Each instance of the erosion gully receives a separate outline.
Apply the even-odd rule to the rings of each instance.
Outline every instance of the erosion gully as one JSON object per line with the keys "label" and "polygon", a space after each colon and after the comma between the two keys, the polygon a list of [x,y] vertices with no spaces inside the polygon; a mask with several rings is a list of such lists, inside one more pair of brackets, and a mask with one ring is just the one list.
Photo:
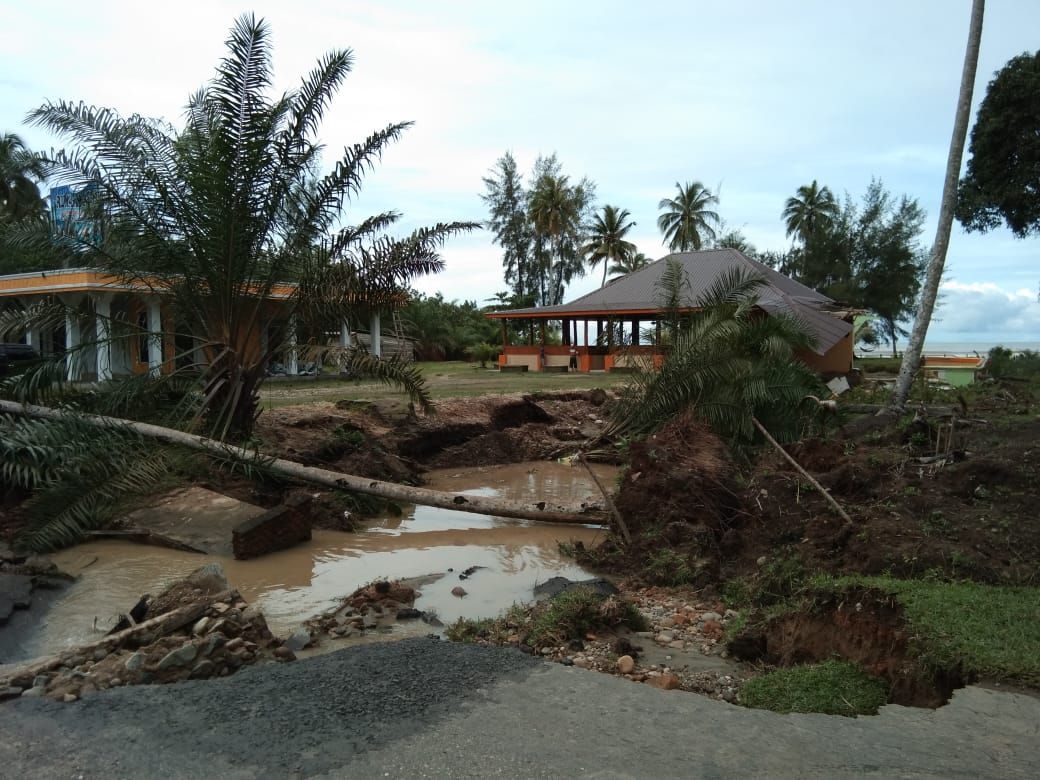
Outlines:
{"label": "erosion gully", "polygon": [[[207,562],[219,562],[233,586],[262,609],[273,633],[287,636],[306,619],[329,608],[363,584],[382,578],[408,578],[447,573],[423,586],[416,608],[435,613],[445,625],[461,617],[472,618],[494,616],[515,602],[530,601],[534,585],[556,575],[579,579],[593,576],[559,553],[558,543],[579,540],[591,546],[603,532],[593,527],[539,524],[418,506],[405,506],[401,515],[377,516],[356,533],[315,530],[311,541],[255,560],[241,561],[119,541],[97,541],[80,545],[51,556],[59,568],[79,577],[53,604],[34,630],[23,637],[20,656],[34,657],[95,639],[145,593],[153,594]],[[571,504],[600,497],[586,469],[550,462],[528,463],[431,471],[426,476],[429,488],[522,500],[536,498]],[[395,625],[392,638],[431,632],[430,625],[417,621]],[[598,464],[593,467],[601,481],[612,484],[617,468]],[[482,567],[462,583],[457,575],[472,566]],[[452,595],[451,590],[461,584],[468,593],[462,598]]]}

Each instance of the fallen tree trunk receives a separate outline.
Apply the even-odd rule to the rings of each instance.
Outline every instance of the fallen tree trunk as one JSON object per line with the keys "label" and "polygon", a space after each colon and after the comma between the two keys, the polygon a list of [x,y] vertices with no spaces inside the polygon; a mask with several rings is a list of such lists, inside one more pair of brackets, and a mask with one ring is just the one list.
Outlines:
{"label": "fallen tree trunk", "polygon": [[600,507],[583,505],[578,507],[554,506],[542,501],[527,503],[489,497],[440,491],[391,483],[304,465],[169,428],[100,415],[78,414],[52,408],[0,400],[0,411],[45,419],[59,420],[69,418],[79,419],[101,427],[124,427],[143,436],[240,461],[261,461],[266,469],[294,479],[333,488],[375,496],[393,501],[487,515],[558,523],[607,525],[608,517]]}
{"label": "fallen tree trunk", "polygon": [[232,589],[214,595],[203,601],[173,610],[144,621],[117,633],[109,635],[95,642],[67,649],[56,655],[40,660],[4,669],[0,681],[0,686],[10,685],[12,681],[30,679],[58,668],[69,663],[75,656],[90,656],[95,650],[102,648],[110,652],[121,645],[124,641],[136,635],[147,631],[161,637],[176,631],[201,617],[214,603],[238,598],[238,591]]}

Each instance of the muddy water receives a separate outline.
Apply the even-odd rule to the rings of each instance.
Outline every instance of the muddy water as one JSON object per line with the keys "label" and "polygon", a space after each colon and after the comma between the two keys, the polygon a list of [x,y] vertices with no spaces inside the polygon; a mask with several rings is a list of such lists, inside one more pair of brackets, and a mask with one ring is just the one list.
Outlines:
{"label": "muddy water", "polygon": [[[435,611],[446,624],[459,617],[491,617],[515,602],[530,600],[533,585],[556,575],[579,578],[591,576],[558,553],[558,542],[576,540],[593,545],[602,532],[590,527],[537,524],[425,507],[407,507],[402,515],[377,518],[362,531],[355,534],[316,530],[311,542],[249,562],[115,541],[99,541],[78,546],[52,556],[60,568],[80,576],[47,614],[40,628],[24,644],[23,655],[31,657],[95,638],[144,593],[154,593],[204,563],[216,560],[223,566],[229,580],[252,603],[260,604],[274,633],[288,634],[303,620],[335,605],[338,599],[373,579],[412,577],[445,572],[441,579],[423,586],[417,608]],[[427,475],[430,487],[523,500],[537,498],[570,503],[599,500],[598,493],[584,469],[542,462],[512,465],[435,471]],[[601,481],[612,485],[615,469],[596,466]],[[457,575],[470,566],[484,566],[463,583]],[[430,627],[418,622],[400,631],[426,633]],[[469,594],[463,599],[451,595],[450,591],[461,584]]]}

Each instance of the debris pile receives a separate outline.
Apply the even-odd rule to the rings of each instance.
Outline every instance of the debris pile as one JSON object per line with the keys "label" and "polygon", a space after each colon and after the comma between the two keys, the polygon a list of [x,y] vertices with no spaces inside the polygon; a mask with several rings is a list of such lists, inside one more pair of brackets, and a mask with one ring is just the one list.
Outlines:
{"label": "debris pile", "polygon": [[144,597],[114,631],[99,641],[66,651],[49,658],[5,669],[0,679],[0,699],[44,696],[69,703],[95,691],[124,685],[168,683],[182,680],[226,676],[265,657],[280,660],[294,660],[293,652],[272,635],[261,612],[247,604],[235,590],[230,588],[219,565],[209,564],[170,586],[154,599]]}

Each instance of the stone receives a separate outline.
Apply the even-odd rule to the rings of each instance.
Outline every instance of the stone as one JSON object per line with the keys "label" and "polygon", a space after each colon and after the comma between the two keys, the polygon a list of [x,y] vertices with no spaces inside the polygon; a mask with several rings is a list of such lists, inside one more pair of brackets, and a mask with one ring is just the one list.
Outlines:
{"label": "stone", "polygon": [[36,686],[24,690],[20,693],[21,698],[38,698],[43,696],[45,692],[45,686]]}
{"label": "stone", "polygon": [[20,697],[23,692],[22,688],[14,686],[8,686],[4,687],[0,687],[0,702],[10,699]]}
{"label": "stone", "polygon": [[467,594],[466,590],[460,586],[456,586],[451,590],[451,594],[459,598],[465,597]]}
{"label": "stone", "polygon": [[210,617],[203,617],[197,621],[193,627],[192,632],[195,635],[204,635],[211,622]]}
{"label": "stone", "polygon": [[284,642],[284,646],[294,653],[299,651],[311,644],[312,638],[309,632],[305,629],[300,629],[295,632]]}
{"label": "stone", "polygon": [[70,703],[74,702],[78,700],[78,696],[71,693],[67,693],[63,695],[62,700],[65,703]]}
{"label": "stone", "polygon": [[681,682],[677,676],[670,674],[661,674],[661,675],[649,678],[647,684],[663,690],[672,690],[680,688]]}
{"label": "stone", "polygon": [[674,640],[668,644],[668,648],[680,650],[685,648],[685,642],[682,640]]}
{"label": "stone", "polygon": [[292,661],[296,660],[295,653],[287,647],[282,646],[275,649],[273,652],[275,658],[280,661]]}
{"label": "stone", "polygon": [[618,671],[622,674],[629,674],[635,669],[635,661],[631,655],[622,655],[617,660],[616,664]]}
{"label": "stone", "polygon": [[170,652],[159,661],[157,668],[161,670],[173,669],[189,665],[198,656],[198,647],[192,644],[187,644]]}
{"label": "stone", "polygon": [[234,652],[245,645],[245,640],[241,637],[237,637],[227,642],[225,647],[228,652]]}
{"label": "stone", "polygon": [[636,631],[635,636],[646,639],[651,639],[655,636],[653,631]]}
{"label": "stone", "polygon": [[379,623],[378,618],[374,614],[370,613],[364,616],[362,620],[361,627],[365,629],[373,629],[377,627]]}
{"label": "stone", "polygon": [[417,619],[421,618],[423,613],[419,610],[414,608],[405,608],[398,610],[396,616],[398,620],[404,620]]}
{"label": "stone", "polygon": [[702,613],[699,620],[706,622],[710,621],[719,622],[722,620],[722,616],[718,613],[713,611]]}
{"label": "stone", "polygon": [[0,574],[0,625],[5,624],[15,609],[29,608],[33,586],[31,577],[26,575]]}
{"label": "stone", "polygon": [[659,626],[666,629],[674,627],[676,624],[675,618],[665,618],[659,621]]}
{"label": "stone", "polygon": [[740,613],[738,611],[731,609],[726,609],[724,615],[724,619],[727,620],[735,619],[740,617]]}
{"label": "stone", "polygon": [[562,665],[567,666],[573,666],[573,659],[569,657],[565,657],[560,660]]}
{"label": "stone", "polygon": [[661,644],[667,644],[671,642],[675,639],[674,634],[670,631],[662,631],[655,637],[655,641]]}
{"label": "stone", "polygon": [[573,581],[561,576],[555,576],[536,586],[533,591],[536,598],[541,599],[552,598],[564,592],[577,588],[590,589],[598,595],[605,597],[618,594],[618,589],[611,583],[605,579],[599,578],[580,581]]}
{"label": "stone", "polygon": [[95,649],[93,653],[92,657],[94,661],[100,661],[107,657],[109,652],[108,648],[100,647]]}
{"label": "stone", "polygon": [[215,663],[209,660],[202,660],[193,667],[190,677],[193,679],[205,679],[213,676],[217,668]]}
{"label": "stone", "polygon": [[721,623],[715,620],[708,620],[702,626],[702,631],[707,637],[717,639],[722,637],[724,631]]}
{"label": "stone", "polygon": [[210,655],[215,650],[223,646],[227,643],[227,639],[222,633],[210,633],[206,639],[200,650],[201,655],[206,656]]}
{"label": "stone", "polygon": [[591,666],[591,662],[586,658],[574,658],[573,665],[579,668],[587,669]]}
{"label": "stone", "polygon": [[540,652],[544,656],[548,656],[552,654],[552,648],[550,647],[543,647]]}
{"label": "stone", "polygon": [[46,675],[38,675],[34,677],[31,687],[46,687],[50,681],[50,678]]}

